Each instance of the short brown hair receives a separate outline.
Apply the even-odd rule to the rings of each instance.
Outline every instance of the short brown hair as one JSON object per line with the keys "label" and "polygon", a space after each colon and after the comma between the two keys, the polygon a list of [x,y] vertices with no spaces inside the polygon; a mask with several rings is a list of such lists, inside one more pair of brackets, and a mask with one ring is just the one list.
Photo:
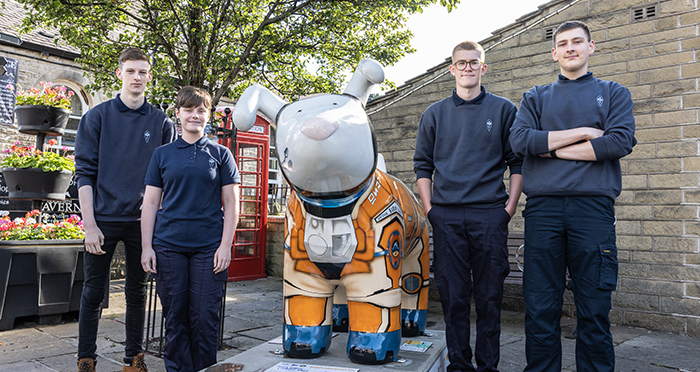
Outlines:
{"label": "short brown hair", "polygon": [[211,109],[212,107],[212,99],[210,95],[206,90],[192,86],[185,86],[178,92],[176,100],[176,107],[179,108],[185,107],[188,108],[196,107],[203,103],[206,108]]}
{"label": "short brown hair", "polygon": [[452,53],[452,63],[456,62],[454,58],[455,53],[460,50],[475,50],[480,52],[480,58],[483,64],[485,62],[485,52],[482,46],[478,42],[470,41],[464,41],[454,46]]}
{"label": "short brown hair", "polygon": [[150,60],[148,56],[140,49],[131,47],[127,47],[120,53],[119,58],[119,68],[123,68],[122,67],[125,61],[130,60],[142,60],[148,62],[150,66]]}
{"label": "short brown hair", "polygon": [[553,35],[552,39],[553,43],[553,47],[556,48],[556,38],[558,34],[562,32],[567,31],[574,29],[579,28],[583,29],[589,43],[592,39],[591,38],[590,30],[587,24],[583,22],[577,21],[568,21],[561,24],[556,30]]}

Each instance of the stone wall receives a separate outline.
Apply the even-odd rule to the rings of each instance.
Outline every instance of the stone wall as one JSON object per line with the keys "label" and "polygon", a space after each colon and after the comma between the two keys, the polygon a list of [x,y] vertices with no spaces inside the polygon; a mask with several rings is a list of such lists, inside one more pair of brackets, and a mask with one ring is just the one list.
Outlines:
{"label": "stone wall", "polygon": [[[19,89],[28,90],[33,87],[39,88],[39,82],[51,82],[70,81],[81,86],[88,82],[83,75],[84,71],[72,59],[48,54],[43,54],[39,52],[11,46],[3,45],[1,55],[5,57],[18,60],[17,84]],[[0,134],[3,138],[0,142],[0,151],[4,151],[16,141],[20,141],[24,145],[35,145],[35,136],[29,136],[18,133],[16,129],[16,125],[12,127],[4,125],[0,125]],[[93,97],[85,95],[91,103]]]}
{"label": "stone wall", "polygon": [[[552,41],[545,38],[546,31],[571,18],[590,24],[597,51],[590,57],[590,69],[597,77],[618,82],[630,89],[634,101],[638,143],[632,154],[621,160],[623,175],[623,191],[616,201],[617,231],[620,267],[617,291],[613,295],[611,318],[614,323],[696,336],[700,336],[700,253],[699,249],[700,221],[700,171],[698,110],[700,103],[698,51],[700,47],[700,13],[697,0],[646,1],[642,0],[602,0],[568,1],[555,0],[540,6],[539,11],[523,17],[510,26],[496,31],[492,37],[481,42],[488,49],[486,59],[489,69],[483,80],[488,91],[508,98],[518,105],[523,92],[538,84],[546,84],[555,80],[559,71],[558,65],[551,56]],[[407,82],[394,93],[370,102],[367,109],[376,131],[379,149],[384,155],[389,171],[417,191],[412,166],[416,130],[422,112],[432,103],[450,95],[454,85],[453,77],[447,72],[448,61]],[[519,287],[508,289],[506,304],[522,311],[522,303],[513,300],[520,297]],[[523,220],[518,213],[509,226],[512,232],[523,233]],[[567,290],[565,314],[574,315],[571,295]],[[542,18],[572,3],[569,7],[539,23]],[[496,44],[532,25],[530,29],[502,43]],[[519,210],[523,210],[525,201],[523,196]]]}
{"label": "stone wall", "polygon": [[[89,82],[89,75],[71,58],[71,53],[50,48],[43,52],[35,51],[31,45],[26,48],[22,47],[3,45],[3,49],[0,53],[3,57],[11,58],[18,61],[17,78],[17,89],[28,90],[32,88],[40,88],[39,82],[50,82],[67,86],[77,93],[85,105],[83,111],[103,101],[107,98],[103,93],[88,94],[84,88]],[[6,150],[16,142],[26,146],[36,145],[36,136],[19,133],[16,124],[12,126],[6,125],[0,125],[0,157],[5,156],[2,152]],[[42,212],[60,218],[73,213],[79,213],[79,206],[77,202],[77,191],[73,184],[69,190],[72,197],[64,201],[44,202],[41,207]],[[12,216],[20,216],[33,207],[31,201],[13,200],[7,199],[7,191],[4,180],[0,179],[0,213],[8,213]]]}
{"label": "stone wall", "polygon": [[284,241],[284,216],[268,216],[267,228],[266,257],[266,273],[268,276],[281,277],[283,276],[283,263]]}

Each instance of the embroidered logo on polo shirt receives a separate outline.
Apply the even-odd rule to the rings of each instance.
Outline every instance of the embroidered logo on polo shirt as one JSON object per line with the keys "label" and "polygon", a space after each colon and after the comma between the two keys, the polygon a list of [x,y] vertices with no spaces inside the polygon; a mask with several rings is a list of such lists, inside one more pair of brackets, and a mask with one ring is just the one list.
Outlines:
{"label": "embroidered logo on polo shirt", "polygon": [[602,107],[602,106],[604,102],[604,97],[603,99],[602,95],[598,95],[596,99],[599,106]]}
{"label": "embroidered logo on polo shirt", "polygon": [[148,130],[147,129],[144,133],[144,138],[146,143],[149,143],[151,135],[150,131]]}
{"label": "embroidered logo on polo shirt", "polygon": [[216,164],[215,160],[212,158],[210,158],[209,161],[209,167],[210,169],[214,169]]}
{"label": "embroidered logo on polo shirt", "polygon": [[488,119],[486,123],[487,130],[490,132],[492,128],[493,123],[492,123],[491,119]]}

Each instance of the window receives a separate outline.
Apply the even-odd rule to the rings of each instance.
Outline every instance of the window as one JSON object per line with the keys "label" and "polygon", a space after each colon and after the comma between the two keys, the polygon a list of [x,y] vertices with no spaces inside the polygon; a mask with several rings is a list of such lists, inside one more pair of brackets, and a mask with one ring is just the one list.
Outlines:
{"label": "window", "polygon": [[282,214],[286,208],[288,193],[288,187],[280,171],[275,147],[270,145],[268,177],[268,214]]}

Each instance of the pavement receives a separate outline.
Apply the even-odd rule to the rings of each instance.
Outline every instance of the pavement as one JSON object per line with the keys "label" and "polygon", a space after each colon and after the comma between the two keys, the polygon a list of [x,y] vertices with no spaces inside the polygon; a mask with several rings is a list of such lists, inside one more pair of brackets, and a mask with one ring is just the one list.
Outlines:
{"label": "pavement", "polygon": [[[216,356],[220,362],[282,335],[282,278],[270,277],[253,281],[229,283],[227,289],[223,335],[223,347]],[[61,324],[40,325],[29,319],[16,322],[14,330],[0,332],[0,372],[12,372],[77,371],[76,360],[78,327],[75,319],[66,319]],[[625,372],[700,372],[700,339],[681,335],[650,331],[638,328],[613,326],[612,330],[614,339],[616,359],[616,371]],[[125,309],[123,289],[123,281],[112,281],[110,287],[110,308],[104,309],[100,321],[97,346],[98,355],[97,372],[121,372],[124,343],[124,319]],[[502,318],[501,351],[500,372],[521,372],[525,366],[525,338],[522,313],[504,312]],[[156,356],[160,326],[160,308],[156,307],[154,318],[148,331],[149,341],[146,362],[150,372],[165,371],[162,359]],[[562,342],[564,371],[576,371],[575,360],[575,341],[566,337],[574,327],[574,320],[562,318]],[[429,301],[428,330],[440,331],[445,329],[439,302]],[[475,339],[472,325],[472,345]]]}

